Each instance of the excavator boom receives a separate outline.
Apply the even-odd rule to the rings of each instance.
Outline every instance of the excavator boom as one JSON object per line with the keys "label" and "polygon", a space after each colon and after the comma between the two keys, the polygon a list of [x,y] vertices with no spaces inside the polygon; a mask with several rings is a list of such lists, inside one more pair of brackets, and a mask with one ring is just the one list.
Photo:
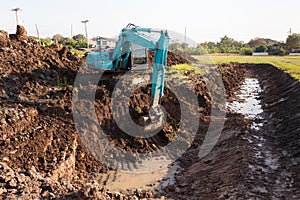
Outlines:
{"label": "excavator boom", "polygon": [[[148,28],[144,28],[129,24],[126,28],[122,29],[116,44],[116,48],[112,51],[105,52],[101,51],[88,53],[87,59],[89,67],[98,69],[116,71],[124,70],[122,71],[132,70],[136,67],[133,56],[134,52],[132,48],[133,44],[137,45],[154,52],[154,61],[152,79],[152,88],[151,92],[152,100],[152,106],[153,110],[157,110],[159,103],[159,99],[163,96],[164,88],[165,76],[165,72],[169,42],[170,40],[167,30],[157,30]],[[160,34],[159,38],[155,39],[148,34]],[[143,63],[147,65],[147,61],[148,57],[146,52],[146,63]]]}

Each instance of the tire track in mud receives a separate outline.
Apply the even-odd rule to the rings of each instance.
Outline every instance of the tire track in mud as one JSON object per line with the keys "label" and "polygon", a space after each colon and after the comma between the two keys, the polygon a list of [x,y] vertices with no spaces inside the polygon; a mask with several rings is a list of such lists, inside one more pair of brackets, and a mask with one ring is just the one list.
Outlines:
{"label": "tire track in mud", "polygon": [[[247,180],[247,185],[249,185],[249,191],[247,191],[249,198],[258,198],[279,199],[286,198],[285,194],[290,193],[293,180],[291,177],[291,173],[282,168],[279,159],[284,156],[280,149],[276,148],[274,145],[274,138],[271,137],[274,133],[273,129],[270,125],[269,121],[273,121],[267,112],[267,110],[262,109],[261,96],[266,95],[258,79],[258,75],[252,67],[248,73],[244,84],[241,88],[241,93],[243,93],[242,97],[245,102],[243,103],[245,107],[242,106],[239,110],[245,117],[250,119],[250,133],[247,139],[249,147],[250,159],[248,167]],[[290,195],[288,199],[293,198]]]}
{"label": "tire track in mud", "polygon": [[299,179],[299,153],[294,154],[293,149],[299,149],[300,145],[300,138],[299,134],[300,120],[299,115],[300,109],[299,92],[300,86],[299,82],[290,77],[289,75],[270,65],[256,65],[254,66],[248,66],[248,70],[252,76],[256,76],[259,81],[262,88],[260,98],[264,112],[260,115],[259,120],[255,120],[255,123],[263,123],[262,127],[258,129],[251,129],[250,132],[249,142],[251,154],[251,160],[248,184],[253,186],[249,193],[249,197],[253,198],[276,199],[299,199],[299,182],[295,181]]}
{"label": "tire track in mud", "polygon": [[[175,177],[176,183],[170,186],[165,189],[165,195],[173,199],[300,199],[300,127],[300,84],[286,73],[273,66],[264,64],[244,64],[246,65],[239,65],[247,70],[244,83],[240,86],[240,91],[235,94],[227,116],[226,122],[221,136],[216,146],[208,156],[201,160],[194,161],[194,164],[185,166],[185,170]],[[190,152],[189,156],[181,159],[181,164],[187,163],[188,158],[194,154]]]}
{"label": "tire track in mud", "polygon": [[[289,150],[284,148],[280,142],[283,137],[290,141],[287,130],[281,130],[278,128],[287,126],[286,122],[293,118],[293,126],[299,131],[299,113],[299,98],[294,99],[292,104],[287,100],[291,98],[291,93],[286,92],[287,89],[294,92],[299,93],[299,82],[294,80],[287,74],[270,65],[246,65],[247,71],[245,81],[237,95],[238,99],[234,106],[237,112],[245,115],[245,118],[250,119],[249,132],[247,139],[247,145],[249,151],[248,158],[248,167],[245,176],[245,188],[247,188],[245,192],[245,198],[254,199],[299,199],[299,185],[295,185],[295,178],[300,176],[298,172],[289,167],[298,165],[299,157],[293,158]],[[294,135],[297,142],[294,148],[300,147],[299,134]],[[291,110],[294,110],[295,116]]]}

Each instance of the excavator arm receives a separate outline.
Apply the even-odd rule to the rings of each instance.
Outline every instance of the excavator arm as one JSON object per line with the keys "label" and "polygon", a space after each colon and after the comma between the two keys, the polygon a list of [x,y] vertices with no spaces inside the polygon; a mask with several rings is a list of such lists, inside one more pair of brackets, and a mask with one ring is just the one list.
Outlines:
{"label": "excavator arm", "polygon": [[[132,44],[135,44],[150,50],[154,51],[154,61],[152,79],[152,88],[151,92],[152,102],[152,106],[150,110],[149,115],[151,122],[148,126],[145,126],[145,130],[150,131],[157,130],[162,127],[163,123],[163,113],[159,105],[159,99],[163,96],[165,79],[165,70],[167,62],[167,56],[169,43],[170,39],[167,30],[156,30],[148,28],[143,28],[136,26],[130,23],[126,28],[122,29],[121,33],[116,44],[116,47],[113,52],[90,52],[87,57],[88,65],[93,68],[106,70],[117,71],[131,70],[132,64],[131,66],[133,52],[132,48]],[[157,40],[150,36],[151,33],[160,34],[159,38]]]}
{"label": "excavator arm", "polygon": [[[161,30],[159,31],[147,28],[141,28],[136,26],[132,28],[127,28],[123,29],[118,41],[114,52],[112,57],[116,62],[115,67],[120,66],[121,59],[124,58],[122,62],[126,66],[131,52],[130,43],[134,43],[138,45],[154,51],[154,62],[152,78],[152,88],[151,93],[153,101],[152,104],[154,107],[158,105],[159,97],[163,96],[165,75],[165,71],[169,42],[170,39],[167,30]],[[144,32],[151,33],[155,32],[160,34],[160,38],[156,41],[152,38],[144,34]]]}

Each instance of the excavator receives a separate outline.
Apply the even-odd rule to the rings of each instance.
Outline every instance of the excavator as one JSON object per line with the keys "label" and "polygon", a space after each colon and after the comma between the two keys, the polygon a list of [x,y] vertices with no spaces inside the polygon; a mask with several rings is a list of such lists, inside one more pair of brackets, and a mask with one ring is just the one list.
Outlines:
{"label": "excavator", "polygon": [[[138,70],[149,70],[148,61],[148,50],[152,50],[154,53],[154,58],[151,88],[151,108],[149,112],[149,117],[152,123],[145,127],[145,131],[152,131],[162,127],[163,121],[163,112],[159,105],[159,99],[163,96],[165,81],[165,71],[170,38],[167,30],[159,30],[148,28],[143,28],[129,23],[125,28],[123,28],[117,40],[115,49],[111,50],[101,50],[89,52],[87,55],[87,63],[89,68],[108,71],[111,73],[125,72],[131,70],[133,71]],[[157,40],[153,35],[159,36]],[[133,48],[137,46],[143,48]]]}

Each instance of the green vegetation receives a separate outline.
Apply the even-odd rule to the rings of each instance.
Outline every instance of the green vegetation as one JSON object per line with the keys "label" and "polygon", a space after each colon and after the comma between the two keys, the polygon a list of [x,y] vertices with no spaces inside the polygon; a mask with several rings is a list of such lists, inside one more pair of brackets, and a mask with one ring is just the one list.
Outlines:
{"label": "green vegetation", "polygon": [[81,34],[76,35],[71,38],[67,37],[63,37],[62,35],[58,34],[57,34],[52,37],[52,41],[55,43],[57,43],[66,46],[70,49],[76,48],[74,49],[82,48],[86,48],[87,46],[87,42],[85,36],[84,36]]}
{"label": "green vegetation", "polygon": [[178,50],[182,51],[191,55],[201,55],[209,53],[209,54],[214,53],[224,53],[246,55],[252,55],[253,52],[267,52],[271,55],[284,55],[290,52],[300,52],[300,34],[295,33],[288,36],[285,42],[279,41],[274,40],[266,38],[259,38],[251,39],[247,44],[242,41],[238,41],[225,35],[224,37],[220,38],[220,41],[216,42],[206,42],[198,44],[197,47],[190,47],[184,43],[174,43],[170,44],[169,49],[172,51]]}
{"label": "green vegetation", "polygon": [[40,44],[44,46],[50,46],[52,42],[50,41],[52,40],[48,39],[41,38],[40,40]]}
{"label": "green vegetation", "polygon": [[175,65],[168,67],[173,71],[175,71],[181,74],[183,74],[188,71],[194,71],[194,74],[201,74],[205,73],[204,69],[203,71],[190,64],[181,64],[179,65]]}
{"label": "green vegetation", "polygon": [[71,53],[80,57],[82,57],[87,53],[85,51],[81,51],[76,49],[71,49],[71,51],[70,49]]}
{"label": "green vegetation", "polygon": [[290,50],[300,49],[300,34],[299,34],[293,33],[295,34],[291,34],[287,39],[286,43],[286,47],[289,51]]}
{"label": "green vegetation", "polygon": [[135,108],[135,110],[138,114],[142,114],[143,112],[142,108],[138,106]]}
{"label": "green vegetation", "polygon": [[284,53],[286,51],[277,51],[282,48],[282,47],[281,43],[279,46],[279,42],[273,40],[267,39],[262,39],[258,38],[250,41],[250,42],[246,44],[242,41],[237,41],[225,35],[224,37],[220,38],[220,41],[216,43],[212,42],[207,42],[201,43],[196,47],[188,47],[188,45],[183,43],[174,43],[170,44],[169,49],[173,51],[178,50],[183,51],[191,55],[202,55],[208,53],[226,53],[237,54],[252,55],[252,52],[256,51],[263,52],[269,52],[270,54],[279,55],[280,53]]}
{"label": "green vegetation", "polygon": [[57,77],[57,86],[60,87],[68,85],[67,80],[67,78],[65,77]]}
{"label": "green vegetation", "polygon": [[229,36],[225,36],[220,39],[220,42],[215,43],[213,42],[207,42],[199,44],[197,47],[193,48],[189,48],[187,44],[183,43],[174,43],[170,44],[169,48],[171,51],[178,50],[183,51],[191,55],[202,55],[208,53],[240,53],[246,47],[243,42],[240,42],[228,37]]}
{"label": "green vegetation", "polygon": [[[237,62],[240,63],[264,63],[271,64],[289,73],[295,78],[299,80],[300,80],[300,56],[242,56],[230,55],[232,56],[224,55],[207,55],[205,56],[195,56],[199,61],[200,64],[204,64],[223,63]],[[211,59],[206,59],[209,58]]]}

